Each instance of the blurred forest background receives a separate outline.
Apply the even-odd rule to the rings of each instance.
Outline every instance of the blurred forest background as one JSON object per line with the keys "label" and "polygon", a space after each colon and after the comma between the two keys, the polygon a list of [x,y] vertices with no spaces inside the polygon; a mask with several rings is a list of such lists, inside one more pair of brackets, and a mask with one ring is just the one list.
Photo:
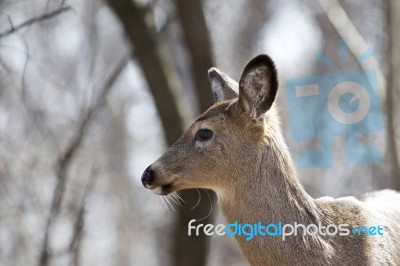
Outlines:
{"label": "blurred forest background", "polygon": [[205,192],[187,191],[180,194],[186,202],[182,208],[170,199],[170,204],[144,189],[140,182],[141,172],[173,143],[198,114],[213,104],[206,70],[215,65],[237,80],[246,62],[258,53],[267,53],[275,60],[280,76],[279,102],[286,140],[295,159],[308,144],[294,141],[291,133],[284,81],[290,78],[331,73],[331,69],[315,60],[315,54],[320,51],[335,61],[339,56],[339,39],[346,39],[353,61],[370,47],[375,56],[363,62],[357,69],[375,69],[378,79],[378,88],[385,129],[369,136],[369,141],[383,153],[383,160],[377,164],[347,164],[344,156],[345,139],[340,137],[334,140],[333,167],[326,169],[298,169],[299,179],[312,196],[343,196],[389,187],[400,189],[399,169],[400,37],[400,0],[235,0],[229,1],[211,0],[0,0],[0,265],[144,265],[189,266],[245,265],[234,239],[227,237],[187,237],[188,220],[205,217],[212,207],[212,215],[202,223],[214,221],[224,222],[213,195],[211,201]]}

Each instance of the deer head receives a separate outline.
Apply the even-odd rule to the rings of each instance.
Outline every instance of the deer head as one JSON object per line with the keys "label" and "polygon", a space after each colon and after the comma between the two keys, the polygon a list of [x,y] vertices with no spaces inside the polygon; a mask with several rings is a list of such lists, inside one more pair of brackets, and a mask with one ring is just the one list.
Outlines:
{"label": "deer head", "polygon": [[243,180],[239,177],[255,175],[262,158],[263,147],[267,144],[269,139],[280,133],[279,124],[274,111],[273,105],[278,87],[277,72],[273,62],[267,55],[259,55],[251,60],[245,67],[240,79],[239,84],[217,69],[212,67],[208,73],[214,97],[215,103],[195,121],[176,143],[169,148],[160,158],[146,169],[142,176],[142,182],[144,186],[159,195],[165,195],[178,190],[190,188],[210,188],[221,194],[228,187],[240,185],[240,182],[252,182],[252,180]]}

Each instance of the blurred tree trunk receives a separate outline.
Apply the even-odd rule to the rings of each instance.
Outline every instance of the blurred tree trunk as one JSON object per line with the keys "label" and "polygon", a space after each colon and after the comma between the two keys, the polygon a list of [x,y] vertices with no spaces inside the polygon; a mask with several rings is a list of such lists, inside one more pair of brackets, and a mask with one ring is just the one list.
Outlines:
{"label": "blurred tree trunk", "polygon": [[193,79],[200,108],[200,112],[204,112],[206,110],[213,104],[213,100],[207,75],[208,69],[214,66],[212,50],[210,43],[210,39],[203,11],[201,1],[199,0],[176,0],[178,14],[180,18],[185,40],[188,47]]}
{"label": "blurred tree trunk", "polygon": [[[204,112],[213,104],[213,100],[207,74],[209,68],[214,66],[212,51],[209,34],[200,0],[176,0],[176,4],[178,15],[180,19],[186,46],[187,44],[193,82],[197,98],[199,104],[200,112]],[[188,265],[195,266],[206,266],[209,242],[209,237],[203,233],[198,236],[188,236],[187,231],[187,225],[190,220],[196,218],[198,219],[206,216],[211,207],[210,204],[215,204],[216,195],[211,191],[209,191],[211,197],[210,202],[204,201],[195,208],[195,212],[183,209],[183,208],[178,209],[178,219],[174,234],[175,240],[173,249],[174,251],[173,266],[184,266]],[[186,190],[179,192],[188,204],[196,204],[199,194],[194,190]],[[209,215],[207,219],[202,220],[202,223],[212,223],[213,219],[213,215]]]}
{"label": "blurred tree trunk", "polygon": [[126,34],[134,49],[135,58],[140,66],[154,99],[158,113],[160,117],[168,145],[172,145],[180,136],[184,130],[184,122],[180,112],[179,107],[173,93],[179,88],[179,83],[174,72],[171,68],[166,56],[158,44],[155,32],[152,26],[147,24],[147,10],[131,0],[107,0],[108,4],[121,22],[124,28]]}
{"label": "blurred tree trunk", "polygon": [[400,1],[396,0],[390,0],[388,8],[388,23],[389,45],[389,55],[388,57],[390,61],[389,76],[387,90],[387,104],[388,126],[388,152],[390,153],[391,161],[391,170],[392,188],[400,191],[400,167],[399,154],[400,150],[399,135],[398,131],[400,126],[400,120],[398,116],[400,112],[400,109],[398,105],[400,101],[400,75],[399,77],[400,69]]}
{"label": "blurred tree trunk", "polygon": [[[128,152],[127,149],[127,134],[125,124],[126,115],[124,105],[113,105],[109,102],[108,107],[108,112],[104,116],[108,125],[112,125],[106,135],[104,141],[107,152],[106,157],[109,174],[113,178],[107,181],[111,183],[107,187],[110,191],[110,195],[115,198],[116,218],[117,226],[116,260],[118,266],[127,266],[132,265],[131,256],[131,247],[133,246],[135,238],[135,233],[132,227],[132,223],[136,223],[137,211],[134,204],[135,202],[133,198],[134,192],[133,186],[128,174],[127,165]],[[120,98],[119,103],[124,101]]]}
{"label": "blurred tree trunk", "polygon": [[272,4],[270,0],[247,0],[242,5],[243,11],[240,19],[241,23],[236,24],[237,30],[236,37],[232,44],[233,49],[232,52],[232,63],[236,71],[239,71],[238,76],[240,75],[245,63],[255,56],[255,54],[261,53],[265,53],[264,47],[256,47],[261,34],[265,31],[265,25],[268,25],[271,15],[275,8]]}
{"label": "blurred tree trunk", "polygon": [[[180,85],[173,79],[176,75],[161,48],[155,32],[152,25],[148,25],[148,17],[145,8],[139,7],[134,1],[128,0],[108,0],[108,3],[122,23],[126,33],[134,49],[135,57],[141,67],[150,89],[153,95],[158,112],[162,122],[168,145],[172,145],[180,136],[184,130],[183,126],[184,122],[177,103],[177,99],[174,98],[174,91]],[[203,217],[207,214],[210,207],[207,201],[204,201],[205,205],[200,204],[193,210],[189,212],[179,209],[177,225],[173,240],[175,253],[173,259],[172,265],[182,265],[201,266],[206,264],[207,244],[207,236],[193,237],[189,238],[187,235],[187,223],[190,219]],[[195,35],[190,35],[187,39],[192,57],[194,79],[201,108],[203,111],[212,104],[211,92],[208,90],[207,71],[212,64],[211,49],[207,38],[204,44],[203,40],[194,40]],[[198,193],[189,190],[184,197],[189,206],[195,206],[198,198]],[[208,36],[206,27],[200,4],[192,2],[200,6],[200,10],[193,10],[193,7],[189,6],[194,13],[200,14],[202,21],[198,27],[204,34]],[[194,41],[203,41],[201,46],[196,45]],[[206,52],[201,52],[201,49],[206,49]]]}

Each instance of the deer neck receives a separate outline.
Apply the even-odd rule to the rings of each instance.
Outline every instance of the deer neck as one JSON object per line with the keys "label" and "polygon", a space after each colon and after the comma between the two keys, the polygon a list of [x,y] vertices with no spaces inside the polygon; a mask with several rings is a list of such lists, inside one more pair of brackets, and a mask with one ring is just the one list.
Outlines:
{"label": "deer neck", "polygon": [[[319,223],[322,216],[320,211],[315,202],[305,191],[297,179],[290,155],[281,135],[267,140],[258,157],[253,160],[258,162],[250,169],[243,171],[242,176],[232,176],[233,183],[225,189],[219,197],[223,212],[229,223],[254,224],[260,222],[265,225],[272,223],[294,224],[296,222],[306,225]],[[295,259],[302,259],[307,250],[313,250],[314,246],[317,250],[321,250],[321,243],[319,239],[307,239],[307,249],[303,238],[294,236],[288,241],[283,242],[280,237],[259,236],[257,240],[246,241],[245,237],[236,237],[244,254],[253,265],[271,265],[270,257],[274,258],[274,263],[286,264],[297,263]],[[270,260],[254,262],[254,252],[263,252]],[[294,256],[288,258],[286,253],[295,250],[297,254],[302,253],[304,247],[304,253],[298,257]]]}
{"label": "deer neck", "polygon": [[307,194],[298,180],[292,162],[290,155],[281,135],[268,139],[257,157],[252,160],[256,162],[250,169],[245,169],[236,172],[241,176],[234,176],[230,178],[235,181],[225,189],[220,197],[222,208],[229,221],[236,221],[251,222],[255,220],[270,222],[278,221],[287,222],[306,222],[313,223],[318,222],[319,216],[318,208],[314,201],[314,199]]}

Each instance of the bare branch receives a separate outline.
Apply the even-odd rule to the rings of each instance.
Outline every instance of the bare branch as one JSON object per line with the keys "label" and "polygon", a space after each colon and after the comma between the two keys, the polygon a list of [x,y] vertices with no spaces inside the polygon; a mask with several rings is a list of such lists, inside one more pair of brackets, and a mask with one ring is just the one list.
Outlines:
{"label": "bare branch", "polygon": [[96,113],[104,104],[107,96],[113,86],[113,85],[122,72],[129,60],[130,56],[124,56],[124,57],[109,77],[103,84],[104,84],[102,91],[97,100],[88,111],[82,121],[75,135],[70,142],[65,151],[61,156],[56,166],[57,182],[53,195],[50,212],[46,227],[45,236],[41,252],[39,265],[48,265],[50,255],[48,246],[49,238],[49,232],[50,228],[60,211],[60,207],[63,200],[64,192],[67,176],[66,177],[67,170],[82,142],[92,119]]}
{"label": "bare branch", "polygon": [[7,17],[8,17],[10,22],[11,28],[1,33],[0,34],[0,38],[7,36],[17,31],[34,23],[50,19],[60,14],[70,10],[73,9],[69,6],[65,6],[56,10],[27,20],[15,26],[14,27],[11,20],[8,15]]}
{"label": "bare branch", "polygon": [[80,246],[82,237],[82,233],[84,226],[84,218],[86,210],[85,205],[86,207],[86,201],[89,194],[93,187],[95,182],[95,178],[97,175],[97,170],[93,166],[90,174],[89,179],[85,187],[80,205],[79,205],[75,222],[74,227],[73,237],[70,243],[69,247],[69,251],[72,255],[73,260],[72,264],[76,266],[79,265],[79,258]]}

